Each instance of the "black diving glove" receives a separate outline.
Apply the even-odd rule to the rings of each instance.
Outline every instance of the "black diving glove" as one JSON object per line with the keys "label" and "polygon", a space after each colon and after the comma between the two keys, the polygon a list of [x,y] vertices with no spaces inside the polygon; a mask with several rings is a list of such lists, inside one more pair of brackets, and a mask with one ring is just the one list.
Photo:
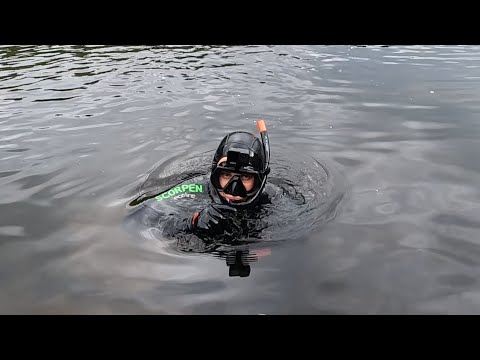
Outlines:
{"label": "black diving glove", "polygon": [[225,231],[231,233],[232,227],[228,217],[236,212],[236,209],[227,205],[211,204],[198,213],[195,213],[192,219],[192,231],[212,236],[215,235],[222,235]]}

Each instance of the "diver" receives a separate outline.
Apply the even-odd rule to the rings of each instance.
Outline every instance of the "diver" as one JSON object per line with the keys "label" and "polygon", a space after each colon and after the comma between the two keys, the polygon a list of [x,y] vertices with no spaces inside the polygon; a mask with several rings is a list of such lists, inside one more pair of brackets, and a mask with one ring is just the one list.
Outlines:
{"label": "diver", "polygon": [[251,133],[242,131],[232,132],[224,137],[215,152],[209,174],[179,184],[141,203],[128,217],[132,221],[140,222],[144,225],[160,229],[166,238],[177,238],[182,235],[193,234],[203,240],[213,240],[218,239],[234,242],[239,239],[259,238],[261,233],[267,226],[264,220],[265,205],[270,203],[271,196],[266,189],[267,177],[270,171],[270,148],[267,130],[263,120],[258,120],[257,125],[261,138]]}

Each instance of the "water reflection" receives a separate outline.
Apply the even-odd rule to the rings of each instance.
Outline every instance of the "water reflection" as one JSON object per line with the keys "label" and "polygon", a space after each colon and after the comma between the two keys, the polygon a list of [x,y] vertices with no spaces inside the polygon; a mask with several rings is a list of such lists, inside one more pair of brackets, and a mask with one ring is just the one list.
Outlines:
{"label": "water reflection", "polygon": [[250,276],[252,269],[250,265],[258,261],[263,257],[271,255],[272,251],[270,247],[263,247],[252,249],[247,245],[240,246],[222,246],[216,249],[212,254],[216,257],[224,260],[228,270],[228,277],[246,277]]}

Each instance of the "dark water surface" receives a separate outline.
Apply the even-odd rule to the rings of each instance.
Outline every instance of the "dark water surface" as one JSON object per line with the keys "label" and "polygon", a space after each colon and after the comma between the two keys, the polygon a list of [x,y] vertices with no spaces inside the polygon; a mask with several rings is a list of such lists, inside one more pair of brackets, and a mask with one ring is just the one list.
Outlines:
{"label": "dark water surface", "polygon": [[[480,46],[351,47],[347,46],[256,46],[212,47],[202,46],[132,47],[72,46],[0,46],[0,294],[0,313],[85,314],[151,313],[158,314],[461,314],[480,313],[480,120]],[[291,220],[313,222],[312,213],[319,219],[310,232],[290,234],[279,242],[265,242],[257,251],[248,277],[230,277],[228,263],[233,260],[205,253],[184,254],[151,233],[128,234],[122,225],[128,203],[139,194],[148,175],[168,176],[168,169],[181,171],[190,155],[212,151],[227,132],[238,130],[255,131],[255,120],[261,116],[268,125],[272,150],[272,179],[285,180],[317,200],[303,219],[294,219],[295,212],[285,215]],[[326,180],[322,165],[331,176]],[[313,156],[322,166],[316,168]]]}

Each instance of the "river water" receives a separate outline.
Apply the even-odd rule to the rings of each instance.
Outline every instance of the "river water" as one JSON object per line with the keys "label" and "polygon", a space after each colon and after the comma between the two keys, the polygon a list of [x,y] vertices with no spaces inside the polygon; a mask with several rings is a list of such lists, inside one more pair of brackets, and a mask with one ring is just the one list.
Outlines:
{"label": "river water", "polygon": [[[9,314],[469,314],[480,312],[480,188],[480,118],[480,47],[474,46],[91,46],[1,46],[0,55],[0,313]],[[179,168],[193,154],[212,152],[226,133],[238,130],[255,131],[255,120],[262,117],[268,125],[272,154],[272,172],[294,179],[300,176],[305,185],[324,190],[315,177],[322,168],[301,160],[315,158],[332,176],[322,205],[330,210],[308,233],[264,245],[257,252],[248,276],[229,276],[228,259],[207,254],[178,252],[167,242],[126,231],[122,225],[129,202],[138,196],[151,171],[160,176],[167,165]]]}

